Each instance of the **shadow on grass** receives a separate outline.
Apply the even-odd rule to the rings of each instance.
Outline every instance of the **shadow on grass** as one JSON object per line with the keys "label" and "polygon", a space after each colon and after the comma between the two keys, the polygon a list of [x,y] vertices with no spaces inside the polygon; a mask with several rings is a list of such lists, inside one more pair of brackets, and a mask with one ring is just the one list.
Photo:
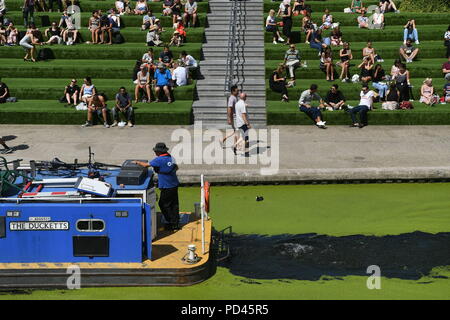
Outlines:
{"label": "shadow on grass", "polygon": [[[352,275],[369,276],[366,272],[368,265],[379,265],[382,277],[416,280],[429,273],[434,267],[450,265],[450,233],[430,234],[416,231],[416,232],[392,236],[384,236],[380,237],[372,236],[356,235],[337,237],[313,234],[267,236],[259,235],[236,235],[229,239],[232,257],[221,265],[228,268],[235,275],[255,279],[288,279],[317,281],[322,278],[324,280]],[[437,276],[441,278],[446,276]]]}

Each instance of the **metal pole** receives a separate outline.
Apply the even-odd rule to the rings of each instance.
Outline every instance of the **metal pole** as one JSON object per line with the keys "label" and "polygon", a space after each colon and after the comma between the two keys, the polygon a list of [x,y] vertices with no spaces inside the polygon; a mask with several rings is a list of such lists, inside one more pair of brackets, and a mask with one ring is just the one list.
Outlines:
{"label": "metal pole", "polygon": [[205,231],[204,218],[205,214],[204,213],[205,209],[204,194],[204,176],[202,173],[201,178],[201,219],[202,237],[202,254],[205,254]]}

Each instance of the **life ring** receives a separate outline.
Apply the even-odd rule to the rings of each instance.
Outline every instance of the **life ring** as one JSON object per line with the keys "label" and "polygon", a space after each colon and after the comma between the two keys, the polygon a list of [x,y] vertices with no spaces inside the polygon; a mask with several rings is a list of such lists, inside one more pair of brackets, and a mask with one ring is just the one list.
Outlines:
{"label": "life ring", "polygon": [[207,181],[205,181],[204,184],[204,198],[205,210],[208,214],[210,210],[210,183]]}

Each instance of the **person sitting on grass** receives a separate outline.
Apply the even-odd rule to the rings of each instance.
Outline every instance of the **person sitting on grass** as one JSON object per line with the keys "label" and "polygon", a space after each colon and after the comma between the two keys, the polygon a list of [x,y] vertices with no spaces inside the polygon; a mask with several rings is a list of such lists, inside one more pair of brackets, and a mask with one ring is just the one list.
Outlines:
{"label": "person sitting on grass", "polygon": [[448,59],[449,60],[442,65],[442,70],[444,77],[445,80],[450,81],[450,57],[449,55]]}
{"label": "person sitting on grass", "polygon": [[183,25],[181,17],[179,22],[175,23],[174,28],[176,29],[173,33],[169,46],[175,45],[178,47],[182,45],[186,36],[186,32]]}
{"label": "person sitting on grass", "polygon": [[[193,0],[188,0],[188,2],[186,2],[184,12],[184,25],[187,27],[189,23],[189,25],[190,27],[194,27],[196,26],[197,18],[197,2],[196,2]],[[192,23],[190,24],[190,22],[192,18]]]}
{"label": "person sitting on grass", "polygon": [[139,94],[141,90],[145,93],[147,97],[146,99],[142,99],[143,102],[146,102],[151,103],[151,79],[150,74],[147,69],[145,65],[141,65],[140,70],[137,74],[136,84],[135,89],[135,103],[139,103]]}
{"label": "person sitting on grass", "polygon": [[373,68],[374,66],[370,58],[366,57],[365,56],[361,64],[359,66],[358,64],[358,69],[360,69],[360,79],[361,81],[366,83],[371,81],[373,76]]}
{"label": "person sitting on grass", "polygon": [[404,59],[406,62],[407,63],[412,63],[414,59],[417,55],[419,52],[419,48],[416,48],[412,46],[412,41],[409,37],[406,41],[406,44],[404,44],[400,47],[399,51],[400,57]]}
{"label": "person sitting on grass", "polygon": [[198,67],[198,63],[195,58],[194,58],[185,51],[183,50],[180,54],[180,61],[182,66],[186,68],[188,80],[191,76],[191,74],[195,72],[195,69],[196,71]]}
{"label": "person sitting on grass", "polygon": [[1,81],[1,77],[0,79],[0,103],[6,103],[10,95],[8,86],[3,82]]}
{"label": "person sitting on grass", "polygon": [[142,64],[147,64],[148,66],[152,66],[154,62],[154,53],[153,48],[148,48],[147,52],[143,55],[141,60],[142,62]]}
{"label": "person sitting on grass", "polygon": [[330,36],[331,40],[331,45],[334,46],[339,46],[343,45],[342,37],[342,33],[340,30],[339,26],[336,26],[331,32]]}
{"label": "person sitting on grass", "polygon": [[376,53],[376,49],[372,47],[372,42],[369,40],[367,43],[366,47],[363,48],[362,53],[363,58],[365,57],[369,57],[373,65],[376,62],[384,62],[384,60]]}
{"label": "person sitting on grass", "polygon": [[171,16],[172,12],[172,8],[174,4],[174,0],[164,0],[162,4],[162,8],[163,8],[162,12],[163,16]]}
{"label": "person sitting on grass", "polygon": [[443,102],[446,103],[450,103],[450,80],[447,80],[447,83],[444,85],[443,90]]}
{"label": "person sitting on grass", "polygon": [[153,14],[151,10],[149,10],[143,17],[142,23],[141,30],[144,31],[148,29],[152,26],[154,25],[156,18]]}
{"label": "person sitting on grass", "polygon": [[385,99],[387,90],[388,90],[388,86],[385,81],[387,80],[385,72],[381,64],[377,64],[374,69],[373,74],[372,82],[372,86],[377,89],[381,100],[383,101]]}
{"label": "person sitting on grass", "polygon": [[439,102],[439,98],[435,93],[431,78],[427,78],[423,81],[423,85],[421,87],[421,93],[420,102],[425,104],[429,106],[433,106],[433,105],[438,103]]}
{"label": "person sitting on grass", "polygon": [[447,30],[444,34],[444,44],[447,48],[446,53],[446,57],[449,58],[450,56],[450,25],[449,25]]}
{"label": "person sitting on grass", "polygon": [[296,67],[300,66],[300,54],[298,50],[296,49],[295,44],[291,44],[289,49],[286,51],[284,59],[284,65],[288,68],[290,77],[290,80],[293,81],[295,80],[295,74],[294,72]]}
{"label": "person sitting on grass", "polygon": [[266,20],[266,32],[271,32],[273,35],[273,43],[275,44],[279,43],[276,41],[284,42],[284,39],[282,38],[280,33],[278,29],[278,25],[276,21],[275,12],[275,10],[271,9],[268,16]]}
{"label": "person sitting on grass", "polygon": [[183,86],[187,85],[187,78],[188,80],[187,73],[187,69],[179,65],[181,64],[177,61],[174,61],[173,66],[174,69],[172,71],[172,79],[176,85],[177,86]]}
{"label": "person sitting on grass", "polygon": [[293,15],[296,16],[297,16],[301,14],[305,16],[308,12],[307,9],[309,8],[305,5],[304,0],[295,0],[293,6]]}
{"label": "person sitting on grass", "polygon": [[360,28],[369,28],[369,18],[365,16],[365,11],[363,8],[360,13],[362,14],[357,18],[358,26]]}
{"label": "person sitting on grass", "polygon": [[283,64],[280,64],[276,70],[274,70],[274,71],[269,79],[269,86],[272,91],[283,94],[282,95],[282,102],[289,102],[289,100],[287,88],[286,83],[286,79],[282,76],[285,71],[285,68]]}
{"label": "person sitting on grass", "polygon": [[172,8],[172,23],[175,24],[180,18],[181,22],[183,20],[182,15],[183,5],[181,2],[181,0],[175,0],[173,5]]}
{"label": "person sitting on grass", "polygon": [[90,30],[91,34],[92,43],[96,45],[99,41],[100,21],[100,19],[98,15],[98,11],[96,10],[92,12],[92,15],[89,20],[89,24],[88,29]]}
{"label": "person sitting on grass", "polygon": [[61,30],[57,25],[56,22],[52,22],[52,23],[51,27],[45,30],[45,35],[48,39],[48,41],[44,43],[49,44],[60,44],[62,43]]}
{"label": "person sitting on grass", "polygon": [[391,11],[398,13],[400,12],[397,8],[393,0],[380,0],[379,6],[382,13],[387,13]]}
{"label": "person sitting on grass", "polygon": [[84,80],[84,82],[80,90],[79,96],[79,100],[84,102],[86,104],[88,103],[88,99],[90,99],[93,95],[97,94],[97,91],[95,86],[92,82],[92,80],[90,77],[86,77]]}
{"label": "person sitting on grass", "polygon": [[364,6],[363,5],[362,0],[352,0],[350,7],[351,11],[354,13],[360,13],[364,10]]}
{"label": "person sitting on grass", "polygon": [[324,14],[322,17],[322,25],[319,27],[322,29],[329,29],[332,27],[333,21],[333,17],[328,9],[325,9]]}
{"label": "person sitting on grass", "polygon": [[168,100],[168,104],[172,103],[170,88],[170,83],[172,76],[170,72],[165,66],[163,63],[159,63],[158,68],[155,72],[155,77],[154,81],[155,85],[155,90],[156,102],[159,102],[159,94],[162,89],[164,93]]}
{"label": "person sitting on grass", "polygon": [[[322,129],[326,129],[326,123],[323,119],[322,114],[320,110],[324,105],[322,98],[318,95],[317,91],[318,87],[316,84],[312,84],[308,90],[303,91],[300,97],[299,102],[299,110],[304,113],[310,118],[314,121],[317,127]],[[320,102],[319,107],[313,107],[311,103],[314,99]]]}
{"label": "person sitting on grass", "polygon": [[116,95],[115,100],[115,107],[112,109],[113,123],[111,127],[117,126],[120,119],[120,114],[124,115],[127,121],[127,125],[132,128],[133,126],[132,120],[134,116],[134,112],[133,108],[131,104],[131,98],[124,87],[121,87]]}
{"label": "person sitting on grass", "polygon": [[343,47],[340,51],[339,56],[340,54],[340,64],[339,64],[342,69],[341,70],[340,79],[344,82],[348,82],[350,81],[349,76],[349,72],[350,62],[353,58],[349,43],[345,42],[343,45]]}
{"label": "person sitting on grass", "polygon": [[398,109],[399,105],[400,93],[396,86],[396,82],[391,82],[388,90],[386,96],[386,101],[382,103],[382,109],[385,110],[394,110]]}
{"label": "person sitting on grass", "polygon": [[148,10],[148,8],[146,0],[138,0],[136,3],[134,11],[135,16],[136,15],[141,15],[145,14]]}
{"label": "person sitting on grass", "polygon": [[121,15],[125,14],[128,7],[126,5],[124,1],[120,0],[116,0],[115,3],[115,8],[118,14]]}
{"label": "person sitting on grass", "polygon": [[6,43],[7,36],[6,35],[6,28],[4,26],[2,21],[0,19],[0,45],[5,45]]}
{"label": "person sitting on grass", "polygon": [[372,15],[372,22],[373,23],[369,24],[369,29],[384,29],[385,24],[385,20],[384,13],[380,12],[379,8],[378,7]]}
{"label": "person sitting on grass", "polygon": [[399,70],[394,80],[395,80],[398,91],[399,89],[400,95],[400,100],[399,98],[400,103],[404,101],[409,101],[410,99],[410,73],[407,69],[405,64],[401,63],[399,66]]}
{"label": "person sitting on grass", "polygon": [[326,47],[324,51],[322,52],[320,62],[320,68],[326,75],[326,80],[329,81],[334,81],[334,73],[335,73],[334,69],[334,65],[332,56],[332,52],[330,47]]}
{"label": "person sitting on grass", "polygon": [[67,107],[73,104],[75,107],[78,103],[78,99],[80,92],[80,88],[77,84],[77,80],[73,78],[69,84],[70,85],[65,86],[64,95],[65,98],[67,103]]}
{"label": "person sitting on grass", "polygon": [[160,52],[159,62],[164,64],[167,68],[170,68],[173,62],[173,54],[169,47],[169,46],[166,45],[161,53]]}
{"label": "person sitting on grass", "polygon": [[93,126],[93,114],[96,114],[98,117],[103,119],[103,124],[105,128],[109,128],[109,125],[107,121],[107,116],[108,112],[105,98],[103,95],[95,94],[88,98],[87,101],[87,120],[85,124],[81,126],[84,127],[88,127]]}
{"label": "person sitting on grass", "polygon": [[344,108],[345,104],[345,98],[342,93],[339,89],[339,87],[337,84],[333,84],[327,94],[324,105],[328,111],[340,110]]}
{"label": "person sitting on grass", "polygon": [[306,44],[310,44],[311,40],[311,37],[316,28],[316,27],[312,20],[311,16],[309,12],[307,12],[305,16],[302,19],[302,30],[305,34],[305,42]]}
{"label": "person sitting on grass", "polygon": [[316,31],[314,31],[312,32],[310,38],[310,47],[316,49],[318,52],[318,56],[321,56],[322,51],[328,46],[326,44],[322,42],[322,30],[320,29]]}
{"label": "person sitting on grass", "polygon": [[19,34],[19,33],[17,29],[11,21],[6,30],[6,34],[7,38],[6,45],[11,46],[16,46]]}
{"label": "person sitting on grass", "polygon": [[163,30],[163,29],[160,24],[160,20],[155,18],[154,23],[154,24],[149,27],[149,30],[146,37],[146,42],[147,46],[158,46],[162,44],[162,41],[160,40],[160,36]]}
{"label": "person sitting on grass", "polygon": [[[373,99],[379,95],[373,91],[369,90],[369,87],[367,83],[362,84],[362,89],[360,93],[360,101],[358,106],[352,108],[347,110],[351,117],[352,121],[352,125],[349,127],[357,127],[362,128],[368,125],[367,112],[373,108]],[[357,113],[359,115],[360,121],[358,122],[356,118]]]}
{"label": "person sitting on grass", "polygon": [[[100,38],[100,44],[105,44],[112,45],[112,34],[113,24],[106,14],[100,16],[100,32],[99,30]],[[108,36],[108,43],[106,40],[106,36]]]}
{"label": "person sitting on grass", "polygon": [[415,20],[411,19],[413,20],[408,20],[404,27],[404,35],[403,40],[404,38],[404,44],[406,44],[407,40],[410,39],[413,41],[415,41],[416,44],[420,44],[419,40],[418,33],[416,26]]}

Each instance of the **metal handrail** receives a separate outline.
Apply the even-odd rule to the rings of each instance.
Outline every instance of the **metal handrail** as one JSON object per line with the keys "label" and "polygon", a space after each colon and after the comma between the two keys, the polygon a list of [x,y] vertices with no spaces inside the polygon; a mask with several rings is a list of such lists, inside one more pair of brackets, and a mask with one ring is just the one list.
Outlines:
{"label": "metal handrail", "polygon": [[232,85],[234,74],[234,61],[236,52],[236,34],[237,14],[238,0],[229,0],[233,2],[232,3],[230,9],[230,20],[228,34],[228,43],[226,65],[226,70],[224,88],[224,93],[227,94],[229,90]]}

